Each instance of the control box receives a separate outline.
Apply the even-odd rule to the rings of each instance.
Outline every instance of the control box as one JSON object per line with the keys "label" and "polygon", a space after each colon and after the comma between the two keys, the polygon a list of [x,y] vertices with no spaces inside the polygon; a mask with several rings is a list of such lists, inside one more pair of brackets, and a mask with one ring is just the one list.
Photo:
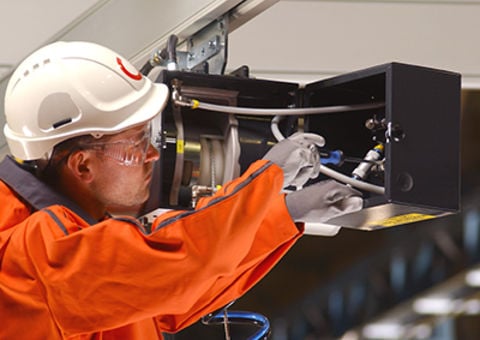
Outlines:
{"label": "control box", "polygon": [[[168,85],[172,92],[177,91],[182,97],[227,107],[251,108],[260,112],[236,114],[179,106],[172,102],[168,104],[159,123],[159,138],[163,140],[161,156],[152,185],[152,196],[147,208],[189,209],[200,196],[214,194],[216,187],[238,176],[253,162],[261,158],[279,139],[272,130],[273,119],[278,133],[286,137],[298,131],[317,133],[325,138],[326,146],[318,151],[329,170],[347,177],[354,177],[380,190],[361,190],[364,196],[364,207],[361,211],[332,219],[327,224],[367,230],[389,227],[444,216],[457,212],[460,208],[460,75],[453,72],[400,63],[388,63],[303,85],[292,83],[222,75],[213,75],[174,71],[163,71],[156,80]],[[291,109],[292,114],[277,116],[274,109]],[[319,113],[301,112],[302,108],[323,108]],[[313,181],[325,180],[329,176],[322,172],[321,176]],[[333,155],[341,155],[335,161],[327,162]]]}

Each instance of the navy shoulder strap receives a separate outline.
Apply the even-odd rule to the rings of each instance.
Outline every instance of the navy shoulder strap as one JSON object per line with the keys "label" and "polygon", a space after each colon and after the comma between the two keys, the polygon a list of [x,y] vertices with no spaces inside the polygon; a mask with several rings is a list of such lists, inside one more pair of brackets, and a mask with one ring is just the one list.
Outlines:
{"label": "navy shoulder strap", "polygon": [[5,157],[1,163],[0,161],[0,179],[5,183],[19,196],[36,210],[40,210],[53,205],[62,205],[70,209],[91,225],[98,223],[81,208],[78,205],[54,190],[45,183],[41,181],[33,174],[19,165],[12,159],[9,157]]}

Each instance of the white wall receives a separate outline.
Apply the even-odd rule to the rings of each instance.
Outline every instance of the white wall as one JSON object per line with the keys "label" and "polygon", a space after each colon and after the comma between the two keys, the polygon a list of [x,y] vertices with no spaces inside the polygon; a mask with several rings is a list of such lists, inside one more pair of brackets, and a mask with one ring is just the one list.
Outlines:
{"label": "white wall", "polygon": [[245,63],[250,66],[252,74],[260,78],[284,79],[302,82],[308,82],[325,77],[392,61],[404,62],[451,70],[462,73],[464,86],[480,88],[480,0],[462,1],[457,0],[443,1],[360,1],[283,0],[231,34],[229,42],[229,69],[233,69]]}

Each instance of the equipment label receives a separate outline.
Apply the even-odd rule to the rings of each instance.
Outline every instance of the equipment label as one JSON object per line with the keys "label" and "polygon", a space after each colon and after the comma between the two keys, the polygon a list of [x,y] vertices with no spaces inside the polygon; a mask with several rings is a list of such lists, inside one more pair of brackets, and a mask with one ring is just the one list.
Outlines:
{"label": "equipment label", "polygon": [[394,226],[409,223],[421,221],[435,218],[437,216],[415,213],[409,213],[411,214],[399,215],[382,220],[376,221],[369,223],[370,225],[375,226],[391,227]]}

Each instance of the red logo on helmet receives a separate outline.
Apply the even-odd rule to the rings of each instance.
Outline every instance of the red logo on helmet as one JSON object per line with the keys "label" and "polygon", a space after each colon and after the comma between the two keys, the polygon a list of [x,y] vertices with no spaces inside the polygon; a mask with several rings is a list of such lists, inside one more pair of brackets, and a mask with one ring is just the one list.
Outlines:
{"label": "red logo on helmet", "polygon": [[129,77],[135,80],[140,80],[142,79],[142,75],[141,73],[137,71],[137,74],[134,74],[127,70],[122,61],[119,57],[116,58],[117,62],[120,67],[121,70]]}

